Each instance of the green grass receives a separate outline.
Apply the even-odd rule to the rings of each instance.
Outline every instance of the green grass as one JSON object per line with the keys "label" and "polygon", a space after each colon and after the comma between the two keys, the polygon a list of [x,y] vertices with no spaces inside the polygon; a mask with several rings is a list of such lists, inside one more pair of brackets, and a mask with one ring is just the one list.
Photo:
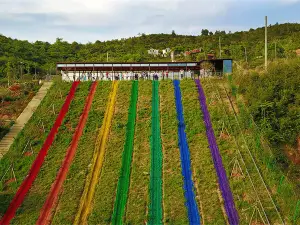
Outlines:
{"label": "green grass", "polygon": [[134,81],[132,84],[131,93],[130,105],[128,115],[128,120],[126,128],[126,138],[122,155],[122,165],[118,182],[117,191],[115,200],[114,205],[114,209],[112,217],[112,224],[118,225],[123,223],[123,221],[128,195],[131,167],[132,157],[134,138],[135,129],[136,113],[136,108],[138,96],[138,81]]}
{"label": "green grass", "polygon": [[161,142],[160,119],[160,113],[159,106],[160,102],[159,95],[159,81],[152,81],[152,115],[151,128],[152,126],[151,133],[151,162],[150,179],[149,196],[150,200],[149,211],[149,224],[153,224],[155,225],[162,224],[162,218],[163,214],[162,207],[162,149]]}
{"label": "green grass", "polygon": [[37,177],[20,208],[18,210],[15,217],[12,221],[12,224],[34,224],[38,218],[41,209],[47,197],[50,190],[51,186],[55,179],[64,157],[67,149],[71,141],[80,117],[82,113],[84,107],[84,103],[89,92],[90,82],[86,82],[84,83],[80,83],[76,92],[74,99],[71,104],[68,112],[59,130],[54,142],[51,146],[39,173]]}
{"label": "green grass", "polygon": [[[257,205],[259,211],[263,217],[263,212],[260,206],[259,202],[257,202],[256,192],[251,183],[250,179],[247,175],[246,168],[241,159],[237,151],[242,149],[241,147],[236,145],[235,138],[230,128],[224,109],[229,110],[228,104],[223,106],[221,101],[219,100],[217,90],[217,80],[213,80],[213,86],[209,85],[208,81],[203,80],[202,82],[205,93],[206,94],[208,109],[210,113],[212,123],[222,159],[227,175],[234,198],[235,203],[240,219],[240,224],[249,224],[255,205]],[[234,171],[236,175],[232,175],[234,164],[236,162],[240,165],[241,169],[237,169]],[[252,175],[251,177],[252,181],[257,181]],[[257,217],[258,223],[263,221]],[[258,188],[259,192],[261,190]]]}
{"label": "green grass", "polygon": [[106,105],[111,87],[111,82],[99,82],[97,88],[89,114],[88,119],[81,138],[79,142],[73,162],[71,165],[67,178],[63,186],[63,190],[59,199],[56,212],[55,212],[52,224],[71,224],[73,223],[84,187],[86,177],[88,173],[89,163],[90,165],[93,155],[95,142],[100,128],[102,124],[106,108]]}
{"label": "green grass", "polygon": [[[227,173],[230,178],[230,184],[234,194],[237,207],[241,220],[241,224],[249,224],[251,216],[256,205],[265,221],[264,210],[268,220],[271,224],[280,223],[280,217],[277,215],[276,210],[268,193],[269,192],[275,201],[276,186],[270,182],[272,181],[272,172],[267,169],[263,162],[262,154],[265,154],[263,149],[257,150],[253,141],[257,136],[248,129],[242,129],[242,133],[239,129],[229,102],[227,98],[224,90],[220,87],[224,80],[213,80],[213,84],[207,80],[203,82],[205,91],[209,97],[208,96],[208,101],[214,103],[209,106],[209,110],[211,111],[212,121],[216,134],[219,138],[217,140],[220,148]],[[242,173],[239,169],[238,171],[239,176],[230,176],[233,169],[233,162],[236,161],[241,165]],[[254,164],[248,151],[247,146],[249,147],[249,150],[253,156],[259,170],[258,172]],[[285,216],[293,214],[293,211],[288,213],[284,213]],[[266,190],[262,181],[266,182],[267,188]],[[262,218],[257,217],[258,222],[262,222]],[[263,175],[263,181],[259,175],[259,172]],[[218,89],[220,94],[221,99],[218,99]],[[250,176],[253,183],[253,185],[251,184],[249,176]],[[241,157],[238,153],[238,149],[241,153]],[[247,176],[246,167],[249,173]],[[238,107],[234,102],[236,108]]]}
{"label": "green grass", "polygon": [[[25,177],[27,175],[32,163],[51,129],[60,109],[62,106],[71,86],[71,83],[61,82],[55,82],[52,86],[43,100],[31,118],[17,137],[15,141],[5,156],[0,161],[0,165],[1,177],[12,162],[17,181],[8,185],[4,185],[5,181],[11,178],[9,173],[3,180],[0,191],[0,216],[4,214],[15,193]],[[24,156],[22,153],[29,140],[30,142],[24,152],[31,151],[31,144],[34,154],[30,156]],[[55,115],[52,111],[52,104],[54,103],[55,107]],[[42,121],[45,128],[45,134],[43,131],[42,124],[39,122]],[[58,94],[61,90],[62,98]],[[52,102],[54,98],[55,102]]]}
{"label": "green grass", "polygon": [[111,130],[109,136],[108,143],[106,147],[105,157],[98,185],[97,185],[94,198],[93,209],[88,219],[88,224],[110,224],[113,211],[114,202],[116,193],[117,183],[118,182],[121,165],[122,154],[126,136],[126,127],[128,115],[128,110],[130,102],[130,98],[131,82],[120,82],[118,88],[117,92],[117,96],[113,120]]}
{"label": "green grass", "polygon": [[173,84],[171,80],[161,81],[159,86],[160,90],[160,104],[161,126],[162,149],[163,153],[163,198],[164,224],[180,225],[184,224],[188,224],[187,211],[185,205],[185,201],[183,189],[183,178],[181,173],[180,154],[178,146],[177,123],[175,103],[174,93],[174,89]]}
{"label": "green grass", "polygon": [[[286,178],[286,174],[281,170],[281,166],[277,164],[278,159],[280,161],[279,157],[272,154],[275,150],[268,146],[268,144],[265,140],[263,134],[253,123],[251,116],[250,116],[241,96],[238,99],[232,96],[231,97],[233,103],[236,107],[238,112],[237,116],[240,127],[234,118],[231,111],[231,123],[236,133],[243,134],[237,136],[237,141],[244,145],[248,145],[250,150],[254,157],[257,165],[274,201],[281,213],[281,216],[284,218],[285,222],[290,224],[299,222],[300,218],[294,218],[294,214],[299,197],[297,193],[297,189],[295,184]],[[269,212],[271,220],[278,221],[278,215],[274,214],[274,209],[270,212]],[[220,92],[224,99],[226,98],[226,92],[220,87]],[[266,205],[272,205],[269,200]],[[280,181],[284,176],[283,182]],[[247,157],[246,151],[244,156]],[[250,165],[250,169],[254,170]],[[244,135],[245,141],[243,138]]]}
{"label": "green grass", "polygon": [[129,196],[127,202],[126,219],[125,217],[126,224],[143,224],[148,220],[147,215],[149,203],[149,195],[148,188],[149,190],[150,157],[150,146],[151,124],[151,104],[152,88],[151,81],[139,81],[139,94],[137,106],[137,113],[136,126],[133,155],[132,166],[131,178],[129,192]]}
{"label": "green grass", "polygon": [[196,189],[196,196],[198,203],[201,216],[201,222],[207,224],[225,224],[223,204],[223,200],[218,185],[216,173],[207,140],[206,131],[198,98],[198,94],[194,80],[182,80],[181,82],[182,100],[186,127],[186,131],[191,157],[191,162],[193,178]]}

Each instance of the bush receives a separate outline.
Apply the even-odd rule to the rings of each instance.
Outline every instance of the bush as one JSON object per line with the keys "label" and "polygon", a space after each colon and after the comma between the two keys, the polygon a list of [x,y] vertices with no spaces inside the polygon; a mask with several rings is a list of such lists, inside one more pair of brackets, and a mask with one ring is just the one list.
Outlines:
{"label": "bush", "polygon": [[287,61],[281,61],[270,64],[269,68],[267,73],[261,74],[255,72],[251,72],[246,75],[239,74],[236,79],[239,83],[239,92],[243,94],[249,106],[251,114],[253,115],[256,122],[264,129],[269,140],[274,144],[290,144],[295,145],[297,136],[300,134],[300,87],[299,71],[300,59],[294,59]]}

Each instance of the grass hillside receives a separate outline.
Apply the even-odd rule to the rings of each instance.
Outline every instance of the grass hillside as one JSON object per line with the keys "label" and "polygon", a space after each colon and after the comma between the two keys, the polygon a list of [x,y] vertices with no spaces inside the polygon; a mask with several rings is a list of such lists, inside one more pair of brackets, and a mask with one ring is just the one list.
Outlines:
{"label": "grass hillside", "polygon": [[[299,201],[298,170],[297,164],[290,163],[284,151],[286,146],[297,148],[298,118],[299,83],[294,77],[297,72],[298,61],[276,65],[272,65],[266,74],[251,73],[246,75],[238,74],[234,77],[200,79],[203,87],[215,137],[229,184],[233,199],[241,224],[277,224],[283,221],[287,224],[298,224],[300,219],[297,205]],[[158,206],[162,208],[162,224],[187,224],[189,220],[186,196],[184,194],[181,156],[178,140],[178,128],[185,127],[186,136],[188,147],[195,198],[199,212],[201,223],[210,224],[226,224],[229,218],[224,207],[224,201],[206,131],[207,124],[203,121],[203,113],[199,103],[198,94],[194,79],[180,80],[181,99],[183,108],[184,124],[178,122],[175,105],[174,86],[170,80],[158,81],[159,100],[158,109],[160,113],[160,133],[162,154],[161,171],[162,202]],[[0,174],[3,178],[0,182],[0,217],[4,215],[8,206],[21,183],[28,173],[30,167],[48,134],[70,88],[71,84],[56,81],[31,119],[17,138],[7,154],[0,161]],[[124,224],[143,224],[150,221],[149,216],[151,187],[150,182],[159,178],[150,176],[152,162],[151,143],[153,133],[158,131],[152,125],[154,119],[152,105],[152,81],[138,81],[138,96],[136,108],[136,118],[131,161],[126,161],[130,166],[129,190],[127,196],[123,218]],[[111,224],[119,178],[122,174],[122,157],[126,136],[126,129],[130,112],[134,110],[129,111],[132,81],[118,81],[113,118],[105,147],[105,154],[87,220],[89,224]],[[57,202],[52,211],[51,224],[73,224],[85,185],[89,180],[88,175],[95,156],[95,143],[104,122],[108,99],[112,89],[111,82],[99,82],[89,115],[73,161]],[[81,82],[78,88],[69,110],[49,151],[41,170],[11,224],[34,224],[38,217],[63,160],[83,110],[85,100],[91,86],[91,82]],[[268,100],[267,106],[274,109],[261,115],[261,109]],[[288,121],[284,123],[273,121],[272,111],[279,112],[277,120]],[[276,74],[278,70],[284,78],[284,83]],[[286,125],[290,123],[295,124],[290,131]],[[276,133],[279,137],[275,143],[272,138]],[[274,128],[273,124],[279,124],[280,132]],[[17,180],[13,180],[12,165]],[[289,132],[287,140],[284,131]],[[53,103],[56,111],[51,111]]]}

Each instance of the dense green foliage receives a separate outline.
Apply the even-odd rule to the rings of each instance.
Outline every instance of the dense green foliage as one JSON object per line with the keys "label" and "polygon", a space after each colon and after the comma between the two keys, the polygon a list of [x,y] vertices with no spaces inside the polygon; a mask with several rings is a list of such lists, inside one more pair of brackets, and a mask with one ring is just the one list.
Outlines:
{"label": "dense green foliage", "polygon": [[[0,77],[19,77],[23,74],[43,74],[55,72],[55,63],[60,61],[106,61],[109,53],[109,61],[165,61],[170,60],[170,57],[156,57],[149,55],[147,51],[151,48],[162,50],[168,47],[178,52],[201,48],[202,52],[197,54],[193,54],[185,58],[181,55],[177,60],[195,60],[204,59],[207,53],[214,53],[219,57],[219,37],[221,37],[223,57],[231,57],[237,60],[245,60],[245,48],[246,48],[248,61],[258,65],[263,60],[264,48],[264,27],[247,31],[231,33],[230,31],[227,35],[225,31],[216,31],[215,34],[204,29],[199,36],[184,35],[168,34],[154,34],[148,35],[142,34],[137,37],[125,39],[106,41],[97,41],[94,43],[81,44],[76,42],[69,43],[58,37],[55,43],[51,44],[47,42],[37,41],[33,43],[9,38],[0,35]],[[277,43],[276,50],[276,54],[277,58],[289,58],[297,56],[294,51],[300,47],[300,24],[276,24],[269,27],[268,35],[269,39],[269,59],[275,59],[275,42]]]}
{"label": "dense green foliage", "polygon": [[236,79],[240,84],[240,91],[244,96],[249,106],[250,112],[259,126],[263,128],[270,142],[277,144],[287,144],[295,145],[297,137],[300,135],[300,87],[299,60],[290,60],[286,62],[282,61],[270,65],[267,73],[261,75],[255,72],[242,76],[237,77]]}

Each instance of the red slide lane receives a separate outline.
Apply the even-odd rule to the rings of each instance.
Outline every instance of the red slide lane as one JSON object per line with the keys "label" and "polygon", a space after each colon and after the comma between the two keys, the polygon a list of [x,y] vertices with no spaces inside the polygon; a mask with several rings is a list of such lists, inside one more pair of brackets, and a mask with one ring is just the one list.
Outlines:
{"label": "red slide lane", "polygon": [[86,100],[84,109],[74,135],[71,143],[69,147],[63,163],[58,173],[55,181],[52,186],[49,194],[40,213],[39,217],[36,224],[40,225],[51,224],[51,213],[54,206],[57,200],[63,184],[66,178],[71,164],[75,155],[78,144],[84,128],[87,120],[88,116],[93,100],[98,82],[93,82],[91,87],[90,92]]}
{"label": "red slide lane", "polygon": [[29,173],[19,188],[16,194],[10,204],[0,223],[2,225],[8,225],[15,215],[16,211],[23,202],[26,195],[37,176],[43,163],[49,149],[53,142],[58,130],[61,125],[64,118],[69,109],[70,104],[74,97],[77,88],[80,82],[78,81],[74,81],[68,95],[64,103],[54,124],[48,136],[36,158],[31,167]]}

